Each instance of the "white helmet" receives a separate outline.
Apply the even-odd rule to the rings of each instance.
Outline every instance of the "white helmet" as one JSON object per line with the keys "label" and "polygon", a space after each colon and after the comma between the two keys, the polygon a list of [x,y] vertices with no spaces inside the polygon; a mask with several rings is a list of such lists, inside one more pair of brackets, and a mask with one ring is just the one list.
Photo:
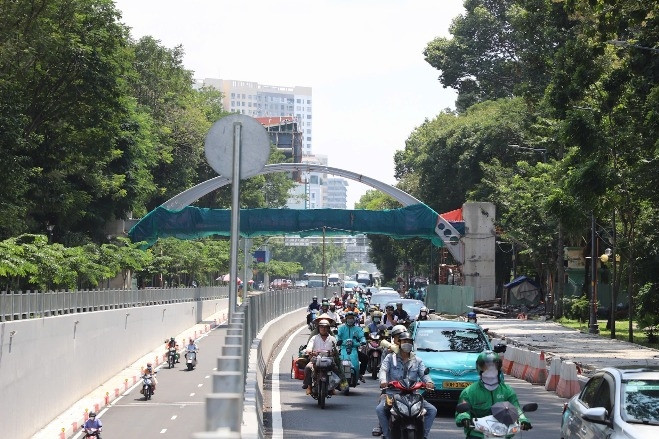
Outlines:
{"label": "white helmet", "polygon": [[407,328],[403,325],[396,325],[392,328],[391,333],[392,336],[397,336],[401,334],[402,333],[407,331]]}

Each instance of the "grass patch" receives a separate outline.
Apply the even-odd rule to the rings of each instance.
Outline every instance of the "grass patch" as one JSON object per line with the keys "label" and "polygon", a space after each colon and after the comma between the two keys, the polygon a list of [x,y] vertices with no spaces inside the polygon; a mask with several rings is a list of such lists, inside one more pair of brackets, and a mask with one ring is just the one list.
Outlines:
{"label": "grass patch", "polygon": [[[637,328],[636,322],[633,322],[633,327],[634,343],[642,346],[659,349],[659,343],[649,343],[647,333]],[[579,330],[583,332],[588,332],[588,322],[582,322],[572,319],[562,318],[555,321],[565,327]],[[616,321],[616,339],[621,340],[628,341],[629,337],[629,323],[626,319],[625,321]],[[600,331],[599,336],[607,338],[611,338],[611,331],[606,328],[607,320],[598,320],[599,329]]]}

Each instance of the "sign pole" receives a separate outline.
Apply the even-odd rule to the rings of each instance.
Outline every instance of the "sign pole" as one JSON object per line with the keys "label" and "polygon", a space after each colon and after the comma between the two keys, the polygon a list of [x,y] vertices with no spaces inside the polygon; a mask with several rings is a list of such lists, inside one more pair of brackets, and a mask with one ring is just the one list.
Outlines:
{"label": "sign pole", "polygon": [[233,125],[233,161],[232,184],[231,232],[230,247],[230,271],[229,294],[229,322],[237,309],[237,285],[238,267],[240,207],[239,203],[240,187],[240,164],[241,134],[242,124],[236,121]]}

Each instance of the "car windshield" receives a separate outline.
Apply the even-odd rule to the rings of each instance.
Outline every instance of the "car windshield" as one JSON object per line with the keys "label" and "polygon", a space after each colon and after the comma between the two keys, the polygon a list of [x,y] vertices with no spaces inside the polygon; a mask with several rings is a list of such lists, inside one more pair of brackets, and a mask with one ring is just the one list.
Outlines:
{"label": "car windshield", "polygon": [[[421,309],[424,305],[424,303],[420,301],[406,301],[402,302],[404,310],[408,313],[411,318],[415,319],[419,314]],[[395,306],[397,302],[393,301],[388,303],[387,305],[391,305]]]}
{"label": "car windshield", "polygon": [[396,293],[383,293],[376,293],[372,295],[370,302],[371,306],[376,304],[380,306],[380,308],[384,309],[386,304],[395,300],[400,299],[400,296]]}
{"label": "car windshield", "polygon": [[629,423],[641,423],[646,424],[659,425],[659,379],[657,380],[624,380],[622,383],[622,401],[621,414],[623,419]]}
{"label": "car windshield", "polygon": [[353,288],[359,285],[356,281],[346,281],[344,284],[344,288],[352,289]]}
{"label": "car windshield", "polygon": [[416,350],[420,351],[443,352],[480,352],[489,347],[483,332],[477,329],[465,328],[443,328],[421,327],[416,331],[414,343]]}

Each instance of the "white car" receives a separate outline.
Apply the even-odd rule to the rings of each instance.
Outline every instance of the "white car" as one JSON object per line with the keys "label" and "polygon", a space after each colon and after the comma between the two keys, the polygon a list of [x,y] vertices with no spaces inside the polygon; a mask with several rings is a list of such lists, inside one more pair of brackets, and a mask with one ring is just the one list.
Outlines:
{"label": "white car", "polygon": [[659,437],[659,366],[627,366],[615,368],[605,368],[596,372],[585,385],[582,391],[565,403],[561,424],[561,439],[645,439]]}

